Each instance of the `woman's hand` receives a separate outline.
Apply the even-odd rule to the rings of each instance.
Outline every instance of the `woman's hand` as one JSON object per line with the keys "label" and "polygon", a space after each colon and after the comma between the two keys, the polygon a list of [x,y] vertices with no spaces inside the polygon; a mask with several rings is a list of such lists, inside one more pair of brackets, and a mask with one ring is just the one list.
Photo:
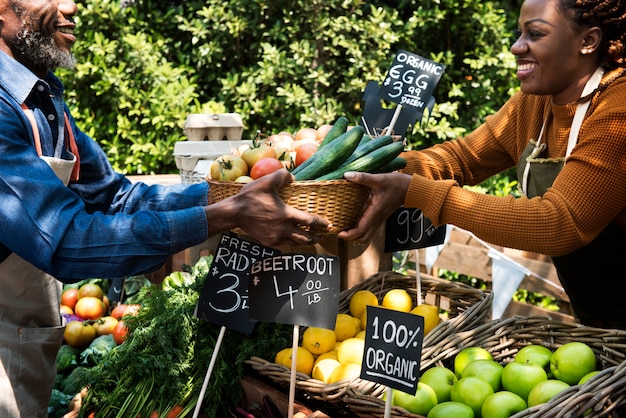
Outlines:
{"label": "woman's hand", "polygon": [[411,176],[397,172],[381,174],[370,174],[358,172],[345,173],[345,178],[350,181],[370,187],[372,189],[366,203],[364,211],[356,227],[350,230],[338,233],[339,238],[346,240],[365,242],[369,241],[379,225],[382,223],[404,203],[405,196],[411,180]]}
{"label": "woman's hand", "polygon": [[278,192],[280,188],[289,184],[293,181],[293,177],[285,168],[260,178],[243,186],[238,194],[222,201],[211,204],[205,208],[209,227],[209,237],[238,227],[250,236],[257,240],[262,244],[270,247],[282,245],[307,245],[316,243],[320,240],[321,236],[307,230],[331,229],[331,225],[329,221],[316,215],[296,209],[285,204],[280,197]]}

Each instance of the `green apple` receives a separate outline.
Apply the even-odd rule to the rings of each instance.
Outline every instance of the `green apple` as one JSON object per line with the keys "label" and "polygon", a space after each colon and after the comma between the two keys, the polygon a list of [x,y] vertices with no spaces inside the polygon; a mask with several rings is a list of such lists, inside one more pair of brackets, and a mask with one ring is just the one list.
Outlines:
{"label": "green apple", "polygon": [[475,418],[475,414],[471,408],[463,403],[451,401],[445,401],[447,402],[440,403],[431,409],[431,410],[427,416],[427,418]]}
{"label": "green apple", "polygon": [[501,378],[503,366],[494,360],[479,359],[468,364],[464,369],[462,373],[462,377],[475,376],[489,383],[495,392],[499,391],[501,388]]}
{"label": "green apple", "polygon": [[594,352],[587,344],[580,342],[569,342],[556,349],[551,357],[550,366],[552,373],[555,378],[571,385],[577,384],[582,377],[588,373],[596,369],[596,357]]}
{"label": "green apple", "polygon": [[548,380],[546,371],[541,367],[535,364],[528,364],[512,361],[504,366],[502,373],[502,389],[515,393],[527,402],[529,393],[535,385],[542,381]]}
{"label": "green apple", "polygon": [[522,347],[514,357],[514,361],[522,363],[536,364],[542,367],[548,373],[549,377],[551,373],[550,368],[550,360],[553,353],[550,349],[544,346],[536,344],[532,344],[527,346]]}
{"label": "green apple", "polygon": [[487,382],[475,376],[469,376],[464,378],[459,379],[451,389],[451,401],[460,402],[470,407],[473,411],[476,417],[481,417],[481,409],[485,400],[494,393],[492,386]]}
{"label": "green apple", "polygon": [[533,388],[529,394],[528,399],[528,407],[532,407],[547,402],[560,392],[570,387],[570,385],[562,381],[555,379],[550,379],[539,383]]}
{"label": "green apple", "polygon": [[392,400],[393,399],[392,405],[399,406],[414,414],[426,416],[429,412],[438,402],[435,391],[431,387],[424,383],[418,381],[418,384],[415,395],[411,395],[401,391],[393,390]]}
{"label": "green apple", "polygon": [[597,370],[593,370],[595,371],[590,372],[585,375],[579,380],[578,385],[582,385],[587,382],[590,378],[600,373],[601,372]]}
{"label": "green apple", "polygon": [[492,360],[493,358],[490,352],[485,349],[477,346],[473,346],[462,349],[455,357],[454,360],[454,371],[457,378],[461,378],[462,373],[464,368],[471,362],[475,360],[482,359]]}
{"label": "green apple", "polygon": [[520,396],[509,391],[499,391],[488,397],[483,404],[481,411],[482,418],[507,418],[528,408],[527,404]]}
{"label": "green apple", "polygon": [[448,368],[441,366],[435,366],[425,371],[420,378],[420,382],[422,382],[434,389],[439,403],[451,400],[450,399],[450,392],[452,387],[458,380],[453,371]]}

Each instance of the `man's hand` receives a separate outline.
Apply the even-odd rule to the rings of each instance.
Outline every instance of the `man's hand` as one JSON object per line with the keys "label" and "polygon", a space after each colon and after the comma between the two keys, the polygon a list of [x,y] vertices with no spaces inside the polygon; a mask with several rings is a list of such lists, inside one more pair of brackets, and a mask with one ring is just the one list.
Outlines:
{"label": "man's hand", "polygon": [[366,203],[364,211],[356,227],[350,230],[338,233],[338,237],[345,240],[357,241],[365,243],[369,241],[379,225],[384,222],[396,210],[402,205],[411,180],[411,176],[397,172],[381,174],[370,174],[358,172],[345,173],[345,178],[350,181],[370,187],[371,191]]}
{"label": "man's hand", "polygon": [[260,178],[243,186],[238,194],[222,201],[211,204],[205,208],[209,226],[209,236],[233,229],[237,227],[266,246],[293,245],[307,245],[317,243],[322,237],[308,231],[330,229],[331,225],[329,221],[316,215],[298,210],[285,204],[280,197],[278,192],[281,187],[288,185],[293,181],[293,177],[285,168]]}

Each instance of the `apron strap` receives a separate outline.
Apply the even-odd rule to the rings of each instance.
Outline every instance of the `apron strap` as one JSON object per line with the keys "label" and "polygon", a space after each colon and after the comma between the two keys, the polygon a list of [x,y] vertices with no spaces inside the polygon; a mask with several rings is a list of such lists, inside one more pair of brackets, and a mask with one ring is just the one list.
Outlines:
{"label": "apron strap", "polygon": [[[78,147],[76,143],[74,135],[70,125],[69,118],[66,112],[64,112],[65,132],[68,139],[70,151],[76,158],[76,161],[72,170],[70,181],[76,181],[79,179],[80,171],[80,159]],[[29,120],[33,129],[34,143],[37,153],[41,158],[42,154],[42,149],[39,131],[33,111],[27,107],[24,102],[21,106],[25,114]]]}
{"label": "apron strap", "polygon": [[[591,103],[591,98],[583,103],[578,103],[572,122],[568,139],[568,145],[566,150],[565,159],[569,156],[577,143],[579,131],[581,127],[586,113]],[[600,66],[595,71],[586,84],[581,95],[581,98],[589,95],[599,86],[605,70]],[[522,183],[522,191],[527,195],[528,179],[530,164],[527,159],[523,174]],[[543,137],[546,120],[544,120],[539,136],[535,146],[535,152],[540,149],[541,141]]]}

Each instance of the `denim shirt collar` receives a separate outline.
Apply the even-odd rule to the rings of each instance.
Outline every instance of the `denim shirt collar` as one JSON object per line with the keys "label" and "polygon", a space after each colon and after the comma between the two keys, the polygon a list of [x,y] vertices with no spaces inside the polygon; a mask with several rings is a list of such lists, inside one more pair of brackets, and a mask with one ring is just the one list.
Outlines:
{"label": "denim shirt collar", "polygon": [[26,67],[3,51],[0,51],[0,67],[3,71],[0,71],[0,86],[12,96],[16,101],[20,105],[24,103],[38,82],[42,81],[47,83],[53,91],[62,97],[63,87],[60,81],[52,72],[48,72],[45,79],[42,80]]}

